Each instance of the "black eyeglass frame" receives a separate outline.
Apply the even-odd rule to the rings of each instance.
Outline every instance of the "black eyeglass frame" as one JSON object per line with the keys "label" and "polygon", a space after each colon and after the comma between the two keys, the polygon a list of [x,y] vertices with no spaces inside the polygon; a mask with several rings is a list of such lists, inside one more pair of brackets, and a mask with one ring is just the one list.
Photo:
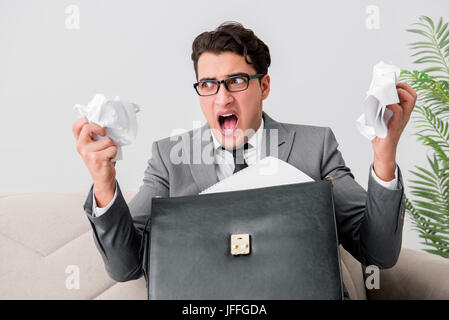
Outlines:
{"label": "black eyeglass frame", "polygon": [[[250,80],[263,77],[266,74],[260,74],[250,75],[252,76],[245,74],[237,74],[239,75],[234,75],[220,81],[218,80],[205,80],[194,83],[193,86],[195,90],[199,96],[209,96],[217,94],[220,88],[221,83],[223,83],[225,87],[228,92],[239,92],[247,90],[249,86]],[[247,84],[246,88],[239,90],[230,90],[225,82],[231,79],[238,78],[239,78],[243,77],[247,78]],[[197,87],[202,82],[213,82],[217,84],[217,89],[215,93],[213,93],[205,95],[200,94]]]}

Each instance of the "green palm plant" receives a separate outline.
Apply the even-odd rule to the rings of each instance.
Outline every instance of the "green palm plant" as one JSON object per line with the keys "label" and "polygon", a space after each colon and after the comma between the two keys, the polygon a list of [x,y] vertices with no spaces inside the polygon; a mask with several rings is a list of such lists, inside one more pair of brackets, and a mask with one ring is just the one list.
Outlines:
{"label": "green palm plant", "polygon": [[419,130],[416,134],[419,141],[429,148],[429,154],[426,156],[429,168],[415,166],[416,170],[410,170],[415,179],[409,181],[410,198],[406,196],[406,211],[411,217],[425,247],[426,251],[449,259],[449,122],[449,32],[448,23],[444,23],[441,17],[437,25],[429,17],[423,16],[419,18],[420,22],[414,24],[417,28],[406,30],[422,37],[424,41],[415,42],[410,44],[410,49],[416,52],[411,56],[417,58],[413,63],[428,66],[420,71],[401,70],[400,80],[409,83],[418,94],[418,101],[413,112],[413,119]]}

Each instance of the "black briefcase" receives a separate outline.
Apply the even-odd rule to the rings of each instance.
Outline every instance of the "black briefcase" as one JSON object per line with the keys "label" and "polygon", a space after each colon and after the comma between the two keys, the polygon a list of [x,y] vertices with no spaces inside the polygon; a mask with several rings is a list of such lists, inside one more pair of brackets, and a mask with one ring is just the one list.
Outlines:
{"label": "black briefcase", "polygon": [[338,244],[331,182],[326,180],[239,191],[170,198],[153,198],[151,217],[143,237],[143,269],[147,280],[148,299],[342,299],[343,295]]}

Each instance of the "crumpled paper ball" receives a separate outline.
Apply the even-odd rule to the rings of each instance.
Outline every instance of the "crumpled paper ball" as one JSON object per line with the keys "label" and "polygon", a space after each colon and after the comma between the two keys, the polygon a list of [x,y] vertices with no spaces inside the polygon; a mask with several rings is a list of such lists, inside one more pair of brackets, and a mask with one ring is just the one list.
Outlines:
{"label": "crumpled paper ball", "polygon": [[[121,147],[132,143],[136,139],[137,133],[137,120],[136,113],[140,111],[140,107],[134,103],[122,101],[118,96],[113,100],[109,100],[102,94],[96,94],[94,97],[86,106],[77,104],[73,108],[78,111],[82,117],[86,117],[89,123],[95,123],[105,128],[106,136],[110,137],[117,146],[117,154],[115,158],[110,160],[113,162],[123,159]],[[94,133],[93,139],[98,140],[106,138]]]}
{"label": "crumpled paper ball", "polygon": [[385,138],[387,135],[389,121],[393,115],[393,112],[385,106],[397,103],[400,101],[397,92],[396,85],[400,72],[400,68],[380,61],[373,68],[372,80],[366,97],[363,104],[364,108],[364,112],[356,121],[357,128],[361,134],[370,140],[374,139],[376,136],[380,138]]}

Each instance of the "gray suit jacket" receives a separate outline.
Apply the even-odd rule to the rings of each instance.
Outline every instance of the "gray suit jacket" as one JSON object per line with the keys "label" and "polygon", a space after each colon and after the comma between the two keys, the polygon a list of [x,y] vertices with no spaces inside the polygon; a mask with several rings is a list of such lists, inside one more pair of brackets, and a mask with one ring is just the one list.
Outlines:
{"label": "gray suit jacket", "polygon": [[[364,265],[374,264],[381,268],[391,268],[397,261],[401,246],[405,204],[401,173],[398,167],[398,190],[390,190],[378,184],[369,172],[368,193],[355,180],[337,148],[338,144],[330,128],[314,126],[289,124],[276,122],[263,112],[265,130],[278,129],[278,158],[289,163],[316,180],[329,176],[333,177],[335,209],[339,240],[343,247]],[[169,137],[153,143],[152,156],[144,173],[143,184],[132,200],[127,205],[117,182],[117,198],[109,210],[99,217],[92,216],[93,184],[83,206],[94,232],[94,240],[103,258],[107,272],[115,281],[128,281],[142,276],[142,254],[141,245],[142,231],[151,213],[151,201],[154,196],[169,197],[195,195],[218,181],[214,163],[201,163],[197,164],[187,163],[174,164],[170,159],[170,152],[176,143],[179,147],[179,142]],[[201,128],[190,131],[181,137],[186,145],[179,151],[184,153],[189,143],[205,130],[209,128],[207,124]],[[265,134],[262,145],[265,155],[270,155],[270,136]],[[201,142],[202,151],[209,146],[213,150],[211,138]]]}

